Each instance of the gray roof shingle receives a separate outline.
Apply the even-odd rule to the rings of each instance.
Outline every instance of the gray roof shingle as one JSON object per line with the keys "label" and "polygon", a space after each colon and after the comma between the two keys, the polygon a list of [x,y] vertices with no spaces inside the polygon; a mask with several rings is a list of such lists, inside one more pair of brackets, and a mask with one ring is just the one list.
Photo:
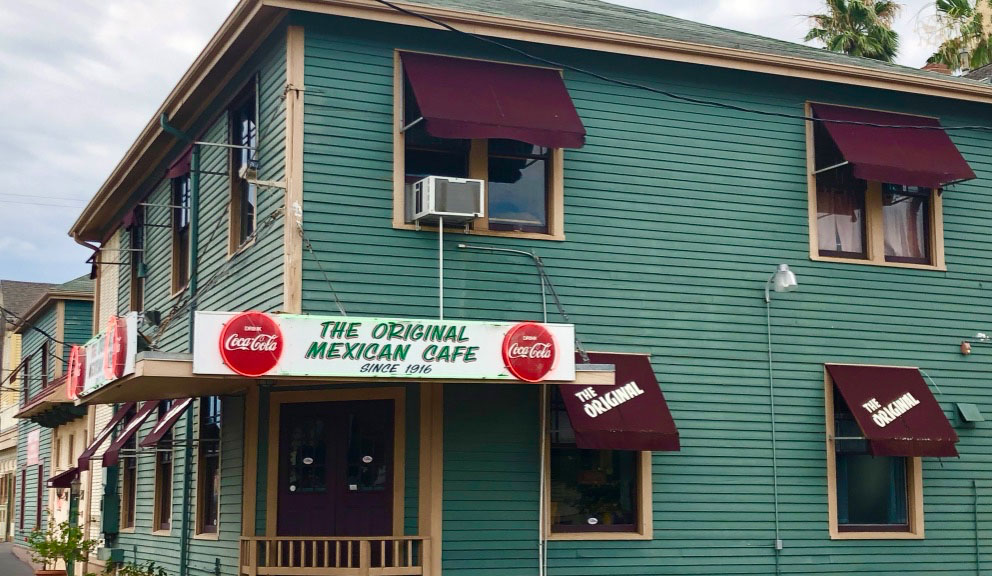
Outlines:
{"label": "gray roof shingle", "polygon": [[975,84],[976,80],[965,77],[954,77],[910,67],[842,54],[815,47],[722,28],[639,9],[625,7],[597,0],[503,0],[496,2],[489,0],[409,0],[417,4],[558,25],[629,34],[646,37],[743,50],[771,55],[807,59],[821,62],[857,66],[869,69]]}
{"label": "gray roof shingle", "polygon": [[5,280],[0,280],[0,305],[19,317],[29,310],[34,303],[45,294],[47,290],[55,286],[54,284]]}

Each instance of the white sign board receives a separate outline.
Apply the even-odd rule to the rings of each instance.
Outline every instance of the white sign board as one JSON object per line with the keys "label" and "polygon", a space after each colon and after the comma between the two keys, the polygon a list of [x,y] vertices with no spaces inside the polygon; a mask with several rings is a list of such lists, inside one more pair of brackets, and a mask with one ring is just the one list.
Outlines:
{"label": "white sign board", "polygon": [[193,373],[204,375],[240,374],[251,377],[272,376],[315,376],[367,378],[403,378],[484,380],[575,381],[574,325],[552,324],[298,315],[222,312],[197,312],[195,316]]}
{"label": "white sign board", "polygon": [[[137,344],[137,335],[138,313],[132,312],[123,317],[126,327],[126,331],[116,333],[107,327],[97,336],[88,341],[84,346],[85,354],[85,369],[83,381],[82,396],[90,394],[117,379],[134,373]],[[107,376],[115,372],[108,369],[108,365],[113,359],[108,356],[108,348],[113,346],[114,337],[122,338],[124,361],[123,371],[117,375]]]}

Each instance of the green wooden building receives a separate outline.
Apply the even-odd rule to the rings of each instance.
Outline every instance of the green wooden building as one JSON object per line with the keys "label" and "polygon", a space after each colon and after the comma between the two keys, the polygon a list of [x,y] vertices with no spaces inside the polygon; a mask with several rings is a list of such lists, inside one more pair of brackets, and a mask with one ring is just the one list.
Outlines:
{"label": "green wooden building", "polygon": [[589,0],[506,1],[242,0],[75,222],[70,235],[120,264],[98,267],[99,306],[137,319],[137,346],[123,352],[133,364],[81,392],[79,404],[110,407],[100,467],[104,476],[103,559],[155,562],[177,575],[313,575],[886,574],[981,574],[992,565],[992,465],[988,427],[992,316],[985,305],[992,242],[986,230],[992,86],[980,82],[856,58]]}
{"label": "green wooden building", "polygon": [[20,317],[15,329],[21,336],[21,361],[4,386],[18,389],[20,403],[17,414],[17,456],[13,516],[13,540],[16,546],[24,546],[27,535],[37,528],[68,520],[68,490],[51,490],[48,480],[75,466],[75,456],[81,453],[87,444],[88,408],[75,404],[66,393],[66,369],[71,345],[86,342],[92,333],[93,282],[87,275],[62,284],[48,286],[38,292],[36,301]]}

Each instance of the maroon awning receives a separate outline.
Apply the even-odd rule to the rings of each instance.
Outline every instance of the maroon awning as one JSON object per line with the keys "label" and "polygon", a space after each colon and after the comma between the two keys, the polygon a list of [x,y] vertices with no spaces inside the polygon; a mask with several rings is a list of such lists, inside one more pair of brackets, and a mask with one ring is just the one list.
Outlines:
{"label": "maroon awning", "polygon": [[138,430],[152,412],[158,405],[158,401],[147,401],[141,407],[133,418],[127,423],[122,431],[104,453],[102,461],[104,467],[117,465],[119,461],[119,453],[121,449]]}
{"label": "maroon awning", "polygon": [[826,365],[828,372],[867,440],[871,454],[876,456],[945,457],[958,455],[955,447],[958,437],[924,380],[918,369],[910,368],[843,365]]}
{"label": "maroon awning", "polygon": [[182,414],[194,399],[191,398],[181,400],[177,400],[152,430],[139,444],[140,447],[154,447],[169,430],[171,430]]}
{"label": "maroon awning", "polygon": [[[939,188],[947,184],[975,178],[975,174],[944,130],[937,119],[933,118],[822,104],[813,104],[812,108],[815,117],[826,120],[839,121],[821,123],[837,146],[844,159],[852,165],[854,176],[860,179],[909,186]],[[932,129],[896,128],[843,123],[854,122],[890,126],[918,126]]]}
{"label": "maroon awning", "polygon": [[165,176],[168,179],[176,178],[187,175],[191,170],[192,144],[181,153],[179,157],[174,160],[170,165]]}
{"label": "maroon awning", "polygon": [[135,406],[135,402],[129,402],[120,407],[109,422],[94,438],[89,445],[79,457],[77,463],[78,467],[81,471],[85,471],[89,469],[89,461],[103,443],[113,432],[116,427],[126,416],[128,412]]}
{"label": "maroon awning", "polygon": [[[595,364],[611,364],[615,366],[615,384],[584,387],[564,384],[559,387],[576,439],[577,447],[585,449],[675,451],[680,449],[679,434],[655,376],[648,356],[611,353],[589,353],[590,361]],[[582,362],[577,354],[576,362]]]}
{"label": "maroon awning", "polygon": [[401,53],[402,64],[429,134],[439,138],[462,139],[481,139],[496,138],[513,139],[548,148],[579,148],[583,146],[586,132],[558,70],[414,53]]}
{"label": "maroon awning", "polygon": [[72,481],[78,477],[80,473],[80,469],[75,467],[55,475],[47,480],[46,483],[49,488],[71,488]]}

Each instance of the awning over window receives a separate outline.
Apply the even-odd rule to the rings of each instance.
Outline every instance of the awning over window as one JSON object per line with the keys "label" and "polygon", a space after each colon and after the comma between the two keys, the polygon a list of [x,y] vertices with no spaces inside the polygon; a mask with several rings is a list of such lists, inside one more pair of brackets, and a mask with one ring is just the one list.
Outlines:
{"label": "awning over window", "polygon": [[72,481],[80,475],[80,469],[75,467],[58,474],[48,479],[46,483],[49,488],[71,488]]}
{"label": "awning over window", "polygon": [[590,386],[558,385],[575,435],[577,447],[585,449],[647,450],[652,451],[676,451],[680,449],[679,434],[655,376],[648,356],[640,355],[605,353],[589,353],[590,361],[595,364],[611,364],[615,366],[616,384]]}
{"label": "awning over window", "polygon": [[828,372],[867,440],[871,454],[878,456],[942,457],[957,456],[955,447],[958,437],[918,370],[914,368],[881,367],[842,365],[827,365]]}
{"label": "awning over window", "polygon": [[135,406],[135,402],[129,402],[120,407],[109,422],[94,438],[89,445],[79,457],[77,463],[78,467],[81,471],[85,471],[89,469],[89,461],[99,449],[99,448],[111,435],[116,427],[126,416],[128,412]]}
{"label": "awning over window", "polygon": [[158,405],[158,401],[147,401],[141,407],[136,414],[125,426],[121,433],[106,450],[103,456],[102,462],[104,467],[117,465],[119,461],[119,453],[121,449],[130,439],[135,434],[151,413]]}
{"label": "awning over window", "polygon": [[175,402],[153,429],[139,444],[140,447],[152,447],[156,446],[163,436],[169,432],[193,400],[192,397]]}
{"label": "awning over window", "polygon": [[166,175],[166,179],[178,178],[191,172],[192,144],[181,153],[179,157],[174,160],[168,169]]}
{"label": "awning over window", "polygon": [[404,69],[429,134],[439,138],[462,139],[481,139],[496,138],[513,139],[548,148],[579,148],[583,146],[586,132],[559,72],[551,69],[414,53],[401,53]]}
{"label": "awning over window", "polygon": [[[944,130],[938,120],[933,118],[822,104],[813,104],[814,117],[840,122],[825,122],[821,123],[837,146],[844,159],[852,165],[854,176],[860,179],[909,186],[938,188],[950,183],[976,178],[975,174]],[[918,126],[932,129],[895,128],[846,123],[851,122],[890,126]]]}

